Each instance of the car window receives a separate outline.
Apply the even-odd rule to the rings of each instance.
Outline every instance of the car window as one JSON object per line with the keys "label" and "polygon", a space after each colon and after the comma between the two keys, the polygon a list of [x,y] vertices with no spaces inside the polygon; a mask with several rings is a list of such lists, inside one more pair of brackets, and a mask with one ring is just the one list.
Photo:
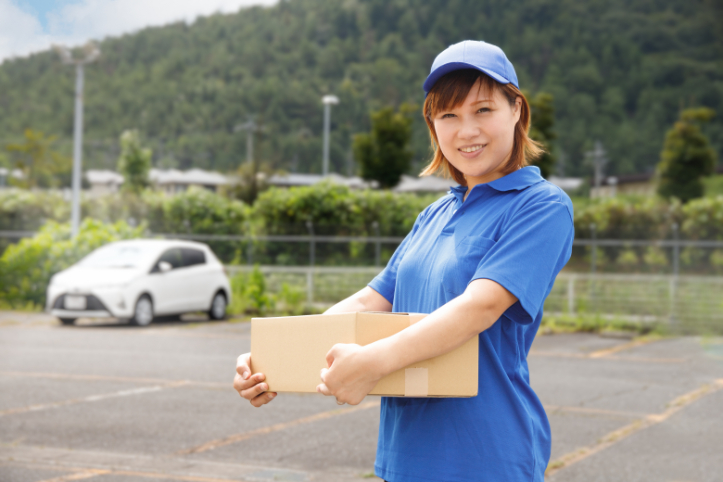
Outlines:
{"label": "car window", "polygon": [[172,248],[167,250],[163,253],[159,259],[158,263],[164,261],[170,263],[173,269],[179,268],[183,266],[183,260],[182,253],[180,248]]}
{"label": "car window", "polygon": [[97,249],[81,260],[77,265],[87,268],[99,269],[108,268],[137,268],[149,265],[157,254],[157,250],[150,246],[124,243],[112,243]]}
{"label": "car window", "polygon": [[190,248],[181,248],[184,266],[190,266],[204,264],[206,263],[205,253],[201,250]]}

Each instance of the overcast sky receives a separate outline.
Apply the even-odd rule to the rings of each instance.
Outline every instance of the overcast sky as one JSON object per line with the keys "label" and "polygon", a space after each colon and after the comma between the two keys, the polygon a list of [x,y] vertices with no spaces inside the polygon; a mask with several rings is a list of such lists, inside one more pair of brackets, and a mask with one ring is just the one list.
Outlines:
{"label": "overcast sky", "polygon": [[25,56],[30,53],[46,50],[54,43],[69,45],[80,45],[91,39],[99,39],[135,31],[148,26],[162,25],[181,20],[191,22],[200,15],[209,15],[216,12],[231,13],[250,5],[273,5],[278,0],[0,0],[0,62],[11,57]]}

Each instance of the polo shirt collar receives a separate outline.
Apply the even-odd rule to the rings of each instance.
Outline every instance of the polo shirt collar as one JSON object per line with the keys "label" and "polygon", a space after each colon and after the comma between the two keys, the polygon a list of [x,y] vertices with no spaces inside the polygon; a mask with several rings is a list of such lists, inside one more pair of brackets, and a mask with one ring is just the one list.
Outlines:
{"label": "polo shirt collar", "polygon": [[[494,181],[477,186],[488,186],[498,191],[503,192],[515,190],[522,190],[532,185],[545,180],[540,173],[540,169],[536,166],[528,166],[513,172]],[[468,188],[464,186],[459,185],[451,187],[449,193],[453,194],[461,203]]]}
{"label": "polo shirt collar", "polygon": [[541,175],[539,167],[535,166],[528,166],[517,170],[503,177],[491,182],[487,183],[487,185],[501,192],[515,190],[522,190],[530,186],[539,182],[544,181],[544,179]]}

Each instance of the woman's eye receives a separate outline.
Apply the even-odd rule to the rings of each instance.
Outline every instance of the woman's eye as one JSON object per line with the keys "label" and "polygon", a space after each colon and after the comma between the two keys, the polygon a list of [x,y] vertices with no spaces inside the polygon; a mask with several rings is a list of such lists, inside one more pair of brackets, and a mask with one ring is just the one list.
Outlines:
{"label": "woman's eye", "polygon": [[491,109],[485,107],[478,109],[478,112],[484,113],[485,112],[491,112]]}
{"label": "woman's eye", "polygon": [[450,113],[446,113],[448,114],[444,114],[440,117],[443,119],[456,117],[455,116],[455,115]]}

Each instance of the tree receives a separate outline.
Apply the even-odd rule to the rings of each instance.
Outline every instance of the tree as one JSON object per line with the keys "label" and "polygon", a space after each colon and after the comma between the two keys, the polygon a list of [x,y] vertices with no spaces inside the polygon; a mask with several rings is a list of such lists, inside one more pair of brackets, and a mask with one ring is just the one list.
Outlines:
{"label": "tree", "polygon": [[389,188],[397,185],[401,177],[410,167],[413,154],[410,144],[412,133],[412,119],[411,114],[416,110],[415,106],[408,104],[403,104],[397,113],[389,106],[371,114],[372,133],[358,134],[354,137],[353,146],[354,156],[361,166],[362,177],[367,180],[377,180],[381,188]]}
{"label": "tree", "polygon": [[53,149],[53,144],[57,141],[57,136],[46,136],[43,132],[26,129],[24,132],[25,142],[20,144],[6,144],[6,149],[9,153],[14,154],[14,165],[24,173],[24,180],[15,182],[27,188],[42,187],[55,187],[59,182],[59,176],[70,171],[70,160]]}
{"label": "tree", "polygon": [[138,193],[149,185],[148,175],[151,165],[152,152],[151,149],[141,147],[138,130],[125,130],[120,137],[121,152],[118,162],[118,171],[125,177],[123,189],[129,192]]}
{"label": "tree", "polygon": [[714,171],[716,160],[716,153],[709,143],[708,139],[701,131],[700,126],[713,118],[716,112],[711,109],[702,107],[686,109],[682,111],[679,119],[667,133],[658,168],[658,175],[659,179],[658,192],[661,196],[668,198],[675,197],[684,202],[703,196],[704,190],[702,178],[711,175]]}
{"label": "tree", "polygon": [[541,143],[546,151],[537,159],[530,164],[540,167],[542,177],[547,178],[554,172],[554,167],[556,159],[552,152],[552,143],[557,136],[554,130],[554,114],[553,95],[543,92],[539,92],[535,97],[530,99],[531,117],[529,136],[534,140]]}

